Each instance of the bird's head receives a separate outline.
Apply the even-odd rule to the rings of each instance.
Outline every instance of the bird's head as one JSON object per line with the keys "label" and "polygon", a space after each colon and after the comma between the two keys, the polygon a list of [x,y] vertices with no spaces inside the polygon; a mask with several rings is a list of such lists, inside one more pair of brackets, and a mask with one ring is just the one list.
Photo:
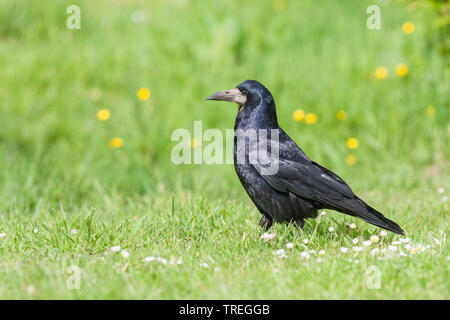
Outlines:
{"label": "bird's head", "polygon": [[207,97],[206,100],[213,100],[233,102],[239,104],[239,111],[246,107],[257,106],[264,102],[265,103],[273,104],[273,98],[269,90],[256,80],[246,80],[233,89],[225,90],[215,93]]}

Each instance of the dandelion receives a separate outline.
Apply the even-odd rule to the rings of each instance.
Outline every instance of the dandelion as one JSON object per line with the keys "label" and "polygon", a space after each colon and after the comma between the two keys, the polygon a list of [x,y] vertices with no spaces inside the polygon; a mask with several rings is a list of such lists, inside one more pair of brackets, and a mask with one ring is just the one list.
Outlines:
{"label": "dandelion", "polygon": [[137,97],[142,101],[148,100],[150,98],[151,94],[150,90],[146,88],[140,88],[137,93]]}
{"label": "dandelion", "polygon": [[72,235],[76,235],[78,232],[78,230],[76,229],[72,229],[71,232]]}
{"label": "dandelion", "polygon": [[387,232],[383,230],[379,233],[380,238],[381,237],[386,237],[387,236]]}
{"label": "dandelion", "polygon": [[375,72],[375,75],[376,79],[380,80],[384,80],[388,76],[388,72],[387,68],[383,67],[378,67]]}
{"label": "dandelion", "polygon": [[370,238],[371,242],[376,243],[379,241],[379,237],[375,235],[372,235]]}
{"label": "dandelion", "polygon": [[129,252],[125,250],[123,250],[121,251],[121,255],[123,258],[127,258],[129,256]]}
{"label": "dandelion", "polygon": [[107,109],[100,109],[97,113],[96,115],[98,120],[103,121],[105,121],[109,119],[111,115],[111,112]]}
{"label": "dandelion", "polygon": [[363,246],[367,246],[366,247],[371,245],[371,241],[369,240],[365,240],[367,241],[363,241],[362,244]]}
{"label": "dandelion", "polygon": [[352,241],[353,244],[357,244],[359,241],[359,239],[358,238],[354,238]]}
{"label": "dandelion", "polygon": [[155,257],[151,256],[145,258],[144,257],[143,262],[149,263],[147,262],[151,262],[155,260]]}
{"label": "dandelion", "polygon": [[345,158],[345,163],[348,165],[353,165],[357,163],[357,159],[356,155],[351,154],[349,155]]}
{"label": "dandelion", "polygon": [[308,244],[309,242],[309,240],[308,239],[304,239],[303,242],[304,244]]}
{"label": "dandelion", "polygon": [[305,122],[308,124],[313,124],[317,122],[317,115],[313,113],[308,113],[305,118]]}
{"label": "dandelion", "polygon": [[273,5],[274,10],[279,12],[285,10],[286,6],[286,1],[284,0],[274,0]]}
{"label": "dandelion", "polygon": [[112,139],[111,139],[109,143],[109,146],[114,149],[116,148],[120,148],[123,144],[123,140],[121,138],[117,137],[116,137]]}
{"label": "dandelion", "polygon": [[409,20],[402,25],[402,30],[404,34],[409,35],[413,33],[415,29],[415,25],[411,22]]}
{"label": "dandelion", "polygon": [[322,249],[322,251],[321,249],[318,253],[319,256],[322,256],[326,254],[326,251]]}
{"label": "dandelion", "polygon": [[340,250],[342,253],[346,253],[348,250],[349,249],[345,247],[341,247]]}
{"label": "dandelion", "polygon": [[440,187],[439,189],[438,187],[438,192],[439,194],[443,194],[445,191],[446,190],[442,187]]}
{"label": "dandelion", "polygon": [[266,242],[273,239],[275,236],[275,234],[271,233],[270,234],[266,232],[259,238],[264,239],[265,243]]}
{"label": "dandelion", "polygon": [[120,246],[114,246],[110,248],[112,252],[116,253],[120,251],[121,247],[120,249]]}
{"label": "dandelion", "polygon": [[294,244],[292,243],[287,243],[286,246],[287,249],[292,249],[294,246]]}
{"label": "dandelion", "polygon": [[352,137],[352,138],[347,139],[347,140],[346,144],[349,149],[353,150],[358,148],[359,144],[358,140],[357,139]]}
{"label": "dandelion", "polygon": [[335,228],[334,230],[334,227],[329,227],[328,231],[330,232],[334,232]]}
{"label": "dandelion", "polygon": [[292,115],[293,119],[295,122],[299,122],[303,120],[305,116],[305,114],[304,110],[300,109],[298,109],[294,111]]}
{"label": "dandelion", "polygon": [[342,121],[346,119],[347,117],[347,113],[345,111],[341,110],[339,110],[336,114],[336,116],[337,120]]}
{"label": "dandelion", "polygon": [[434,106],[430,106],[432,105],[428,106],[426,109],[426,112],[427,116],[431,118],[435,116],[436,114],[436,108],[435,110]]}
{"label": "dandelion", "polygon": [[191,148],[195,148],[199,146],[198,145],[197,139],[192,138],[191,141]]}
{"label": "dandelion", "polygon": [[407,75],[409,70],[407,65],[402,63],[396,66],[395,71],[398,77],[403,77]]}

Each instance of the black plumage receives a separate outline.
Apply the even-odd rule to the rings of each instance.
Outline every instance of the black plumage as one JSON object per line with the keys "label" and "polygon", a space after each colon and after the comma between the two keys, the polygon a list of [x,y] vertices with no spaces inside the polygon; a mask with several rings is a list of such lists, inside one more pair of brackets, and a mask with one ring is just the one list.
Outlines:
{"label": "black plumage", "polygon": [[[239,109],[235,124],[235,132],[254,129],[257,133],[261,129],[267,130],[271,139],[270,130],[278,130],[279,149],[276,174],[264,174],[265,167],[262,163],[248,160],[253,148],[246,145],[244,149],[238,148],[237,137],[235,137],[234,154],[236,172],[244,188],[262,215],[260,226],[269,229],[273,222],[295,223],[300,227],[304,226],[305,219],[317,217],[317,209],[332,209],[358,218],[377,226],[402,235],[404,231],[394,222],[385,217],[354,194],[350,187],[339,176],[311,160],[283,130],[279,127],[277,119],[274,100],[271,93],[260,83],[254,80],[247,80],[239,85],[234,89],[222,91],[209,96],[207,100],[219,100],[239,103]],[[243,156],[245,151],[245,161],[238,161],[238,157]],[[247,143],[251,145],[247,138]]]}

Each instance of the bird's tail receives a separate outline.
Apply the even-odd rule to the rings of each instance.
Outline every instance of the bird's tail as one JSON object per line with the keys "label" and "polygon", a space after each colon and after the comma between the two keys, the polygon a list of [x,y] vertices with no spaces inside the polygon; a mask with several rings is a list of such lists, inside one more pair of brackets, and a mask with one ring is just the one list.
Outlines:
{"label": "bird's tail", "polygon": [[388,219],[379,212],[365,203],[365,202],[358,198],[356,200],[360,203],[359,210],[353,210],[347,213],[353,216],[356,216],[367,222],[382,228],[401,235],[404,235],[404,232],[398,224],[393,221]]}

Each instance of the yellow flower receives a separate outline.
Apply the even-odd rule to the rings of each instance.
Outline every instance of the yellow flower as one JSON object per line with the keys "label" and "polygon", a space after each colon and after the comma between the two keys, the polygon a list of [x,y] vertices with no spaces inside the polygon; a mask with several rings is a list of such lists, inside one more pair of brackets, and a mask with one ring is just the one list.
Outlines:
{"label": "yellow flower", "polygon": [[408,35],[413,33],[415,29],[415,25],[412,22],[408,21],[409,22],[405,22],[402,26],[402,31],[406,34]]}
{"label": "yellow flower", "polygon": [[296,109],[298,110],[295,110],[292,116],[294,120],[294,121],[299,122],[303,120],[305,116],[305,112],[301,109]]}
{"label": "yellow flower", "polygon": [[286,7],[286,1],[282,0],[274,0],[273,5],[274,10],[277,11],[283,11]]}
{"label": "yellow flower", "polygon": [[97,112],[97,116],[98,120],[103,121],[105,121],[109,119],[111,114],[109,110],[107,109],[101,109]]}
{"label": "yellow flower", "polygon": [[347,116],[347,113],[345,111],[341,110],[339,110],[336,114],[336,118],[341,121],[345,120]]}
{"label": "yellow flower", "polygon": [[119,148],[123,145],[123,141],[122,139],[118,137],[114,137],[114,138],[110,140],[109,145],[110,147],[114,149],[115,148]]}
{"label": "yellow flower", "polygon": [[345,158],[345,163],[348,165],[352,165],[356,164],[357,160],[357,157],[355,155],[351,154],[349,155]]}
{"label": "yellow flower", "polygon": [[409,70],[407,65],[402,63],[396,66],[396,73],[399,77],[403,77],[407,75]]}
{"label": "yellow flower", "polygon": [[307,115],[306,113],[305,122],[308,124],[313,124],[317,122],[317,115],[313,113],[308,113]]}
{"label": "yellow flower", "polygon": [[352,137],[352,138],[347,139],[347,146],[348,148],[353,150],[358,148],[359,144],[358,140],[357,139]]}
{"label": "yellow flower", "polygon": [[137,93],[138,98],[143,101],[148,100],[150,97],[151,93],[149,89],[145,88],[140,88]]}
{"label": "yellow flower", "polygon": [[388,74],[388,70],[384,67],[378,67],[375,72],[375,76],[378,80],[382,80],[386,78],[387,78]]}
{"label": "yellow flower", "polygon": [[436,113],[436,109],[432,106],[428,106],[426,110],[426,113],[428,117],[434,117]]}

